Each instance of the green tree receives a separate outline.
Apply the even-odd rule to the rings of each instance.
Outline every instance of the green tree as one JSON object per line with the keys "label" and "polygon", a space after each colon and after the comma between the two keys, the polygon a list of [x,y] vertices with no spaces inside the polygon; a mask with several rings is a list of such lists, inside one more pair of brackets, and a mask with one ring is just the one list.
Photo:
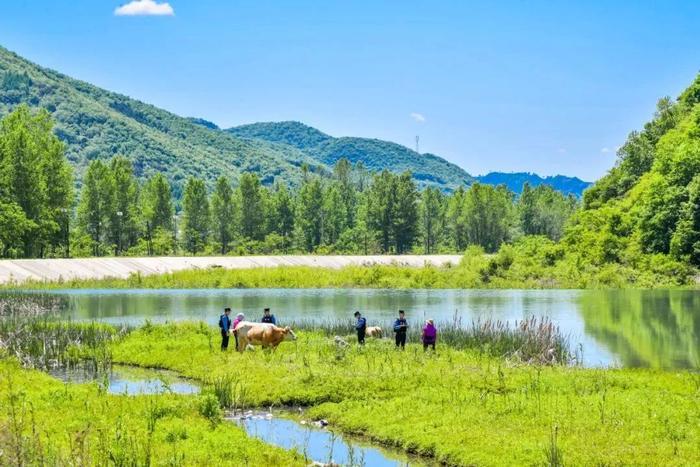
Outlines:
{"label": "green tree", "polygon": [[432,254],[436,252],[441,235],[441,230],[443,225],[444,203],[443,196],[439,189],[432,187],[427,187],[421,194],[420,210],[419,214],[423,248],[425,254]]}
{"label": "green tree", "polygon": [[7,203],[0,201],[0,251],[3,258],[22,256],[24,252],[22,239],[27,232],[36,228],[36,226],[32,221],[28,220],[20,206],[15,203]]}
{"label": "green tree", "polygon": [[468,244],[467,227],[465,223],[466,218],[463,214],[463,211],[466,192],[464,188],[460,186],[447,201],[447,211],[446,215],[450,239],[452,244],[457,251],[461,252],[465,250]]}
{"label": "green tree", "polygon": [[270,217],[270,230],[278,233],[284,240],[285,245],[288,245],[289,241],[293,234],[294,230],[294,200],[290,194],[285,184],[277,183],[273,194],[271,203],[272,207]]}
{"label": "green tree", "polygon": [[[29,257],[45,255],[50,247],[57,247],[65,243],[67,236],[62,234],[62,227],[67,228],[72,200],[72,173],[64,155],[64,146],[53,133],[51,116],[45,111],[32,114],[27,106],[22,105],[0,121],[0,201],[6,205],[18,205],[29,223],[23,223],[21,252],[15,250],[21,256]],[[6,212],[14,212],[14,208],[6,208]]]}
{"label": "green tree", "polygon": [[45,224],[47,228],[46,234],[49,245],[54,249],[64,249],[65,256],[69,256],[69,231],[75,193],[73,182],[73,171],[65,155],[65,145],[52,133],[52,124],[47,114],[43,114],[44,127],[42,133],[42,150],[43,156],[41,164],[41,172],[45,178],[46,194],[46,205]]}
{"label": "green tree", "polygon": [[221,254],[225,254],[228,252],[230,243],[233,238],[235,218],[235,212],[233,198],[234,197],[233,190],[229,181],[226,177],[222,176],[217,180],[215,191],[212,196],[211,202],[213,223],[216,240],[219,244],[221,249]]}
{"label": "green tree", "polygon": [[297,208],[297,212],[295,224],[299,230],[300,242],[303,248],[310,252],[316,248],[321,244],[323,237],[323,203],[324,199],[322,186],[319,177],[308,177],[302,184],[298,197]]}
{"label": "green tree", "polygon": [[260,183],[258,176],[253,173],[245,173],[240,176],[238,191],[237,190],[238,203],[240,211],[239,216],[240,233],[245,239],[262,240],[265,234],[264,227],[265,216]]}
{"label": "green tree", "polygon": [[367,212],[368,226],[377,236],[379,240],[382,253],[388,253],[394,244],[394,236],[396,232],[395,225],[395,218],[397,206],[396,176],[387,170],[385,170],[380,173],[375,175],[369,188]]}
{"label": "green tree", "polygon": [[110,238],[115,247],[115,254],[119,255],[136,244],[140,236],[139,226],[140,222],[139,195],[139,187],[133,172],[132,163],[124,157],[118,156],[111,159],[110,168],[114,182],[114,211],[110,213]]}
{"label": "green tree", "polygon": [[344,218],[343,223],[344,227],[350,228],[354,227],[356,208],[357,189],[353,180],[353,169],[351,164],[346,158],[340,158],[334,167],[334,178],[336,183],[339,196],[339,209],[341,209]]}
{"label": "green tree", "polygon": [[204,181],[198,178],[190,177],[186,184],[183,196],[183,241],[185,249],[192,254],[196,254],[204,250],[209,237],[210,223],[210,208]]}
{"label": "green tree", "polygon": [[544,235],[555,241],[561,239],[567,221],[575,211],[577,207],[577,200],[572,196],[566,196],[547,185],[540,185],[533,189],[526,182],[517,204],[522,232],[526,235]]}
{"label": "green tree", "polygon": [[700,265],[700,175],[696,175],[692,180],[688,186],[688,198],[682,207],[680,217],[670,242],[670,252],[675,258],[685,260],[695,265]]}
{"label": "green tree", "polygon": [[141,197],[141,208],[145,234],[148,247],[148,255],[154,254],[153,242],[155,237],[159,237],[159,244],[162,248],[157,251],[172,251],[175,242],[166,243],[167,238],[173,239],[174,233],[174,224],[173,220],[175,212],[172,197],[171,188],[165,176],[161,173],[157,173],[147,180],[143,187]]}
{"label": "green tree", "polygon": [[80,231],[89,236],[93,256],[100,256],[106,253],[107,249],[110,245],[108,234],[115,209],[115,185],[113,175],[109,167],[99,160],[95,160],[90,163],[84,177],[78,209],[78,224]]}
{"label": "green tree", "polygon": [[333,183],[324,191],[323,208],[323,243],[327,245],[332,245],[336,243],[340,236],[346,229],[348,220],[347,215],[346,204],[343,199],[341,193],[341,186],[337,183]]}
{"label": "green tree", "polygon": [[496,252],[501,244],[509,240],[514,222],[513,194],[503,186],[496,187],[475,183],[466,191],[462,213],[468,241],[470,244],[482,246],[487,252]]}
{"label": "green tree", "polygon": [[417,204],[418,196],[417,186],[413,180],[410,172],[405,172],[394,179],[394,183],[396,196],[395,201],[395,210],[393,222],[393,227],[395,243],[395,250],[398,254],[402,254],[410,250],[415,242],[418,230],[418,208]]}

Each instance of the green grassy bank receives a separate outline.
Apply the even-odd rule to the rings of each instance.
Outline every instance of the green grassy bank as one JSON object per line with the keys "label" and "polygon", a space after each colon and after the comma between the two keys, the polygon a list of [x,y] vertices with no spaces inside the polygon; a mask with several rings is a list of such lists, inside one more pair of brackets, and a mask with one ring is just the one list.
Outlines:
{"label": "green grassy bank", "polygon": [[173,395],[141,396],[128,397],[107,394],[95,384],[67,385],[39,371],[22,369],[13,359],[1,358],[0,363],[0,466],[56,466],[60,465],[139,466],[155,465],[172,466],[213,465],[305,465],[301,457],[291,452],[275,448],[249,437],[236,425],[222,422],[216,401],[213,406],[205,397],[190,397]]}
{"label": "green grassy bank", "polygon": [[335,427],[455,465],[668,465],[699,465],[700,374],[685,371],[673,372],[621,369],[590,369],[560,366],[529,366],[510,362],[473,350],[459,350],[440,345],[437,354],[427,353],[413,343],[403,352],[396,351],[388,340],[369,342],[365,349],[336,347],[332,339],[317,333],[301,333],[295,343],[284,342],[276,352],[220,353],[216,331],[202,324],[187,323],[161,326],[144,326],[111,345],[115,362],[170,369],[215,385],[219,399],[236,406],[309,405],[311,416],[328,419]]}
{"label": "green grassy bank", "polygon": [[505,289],[509,288],[528,289],[557,288],[577,289],[596,288],[662,288],[695,286],[693,269],[663,256],[640,256],[634,264],[592,262],[577,254],[567,253],[563,246],[542,238],[530,237],[513,245],[504,245],[496,255],[487,255],[479,248],[468,249],[459,265],[443,267],[426,266],[418,268],[395,265],[349,266],[338,269],[315,267],[286,267],[239,269],[214,268],[202,270],[188,270],[159,275],[133,275],[127,279],[80,280],[45,283],[41,282],[21,284],[23,288],[49,289],[62,288],[349,288],[484,288]]}

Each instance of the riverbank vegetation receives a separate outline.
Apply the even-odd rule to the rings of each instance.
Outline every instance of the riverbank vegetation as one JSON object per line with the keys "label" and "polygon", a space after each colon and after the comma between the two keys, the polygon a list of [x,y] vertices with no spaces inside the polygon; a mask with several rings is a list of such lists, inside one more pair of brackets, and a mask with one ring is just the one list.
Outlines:
{"label": "riverbank vegetation", "polygon": [[234,424],[222,423],[218,403],[206,410],[207,396],[191,397],[168,394],[152,396],[121,396],[108,394],[96,384],[66,384],[38,371],[24,369],[14,360],[2,356],[0,363],[0,464],[9,466],[102,465],[165,465],[174,466],[197,465],[307,465],[300,455],[271,446],[247,436],[243,430]]}
{"label": "riverbank vegetation", "polygon": [[526,237],[510,245],[503,245],[495,255],[487,255],[480,247],[470,247],[458,265],[439,267],[428,265],[416,268],[398,265],[348,266],[337,269],[333,268],[297,266],[243,269],[213,268],[181,271],[157,275],[133,275],[126,279],[73,280],[50,282],[27,282],[20,284],[6,284],[4,288],[47,289],[76,288],[350,288],[490,288],[494,289],[515,288],[525,289],[568,288],[576,289],[599,288],[662,288],[695,286],[694,268],[664,255],[641,255],[635,258],[633,264],[602,263],[594,251],[567,250],[564,246],[543,237]]}
{"label": "riverbank vegetation", "polygon": [[[218,330],[202,322],[150,324],[123,330],[107,325],[58,322],[43,314],[33,318],[42,323],[17,334],[10,323],[0,329],[0,447],[3,464],[17,465],[75,463],[133,465],[180,465],[233,463],[237,465],[298,465],[304,463],[303,455],[277,449],[247,437],[241,428],[221,421],[221,411],[293,406],[306,406],[307,417],[328,420],[332,428],[417,454],[448,465],[613,465],[690,465],[700,462],[697,446],[700,438],[698,398],[700,382],[697,372],[584,368],[570,364],[573,353],[565,337],[548,321],[528,320],[514,327],[503,323],[439,323],[438,351],[424,351],[411,332],[406,351],[395,350],[392,339],[370,339],[363,348],[356,345],[350,328],[338,323],[297,330],[297,342],[284,342],[276,351],[220,352]],[[202,383],[202,395],[163,394],[146,396],[111,395],[99,384],[65,384],[29,367],[42,367],[44,347],[19,345],[14,340],[45,336],[48,324],[60,352],[86,361],[108,355],[107,364],[117,363],[172,370]],[[92,325],[101,332],[88,331],[80,342],[65,337],[84,332]],[[56,365],[63,366],[76,360],[58,358]],[[335,342],[336,332],[350,345]]]}
{"label": "riverbank vegetation", "polygon": [[135,331],[114,346],[114,361],[145,366],[172,369],[203,381],[219,381],[220,393],[237,406],[270,406],[297,405],[310,406],[311,416],[328,419],[332,426],[453,465],[561,465],[562,461],[570,465],[687,465],[700,462],[696,448],[700,438],[700,430],[695,421],[700,414],[697,402],[700,380],[695,373],[613,369],[593,369],[556,365],[525,365],[496,358],[478,349],[458,350],[439,341],[437,353],[425,352],[416,343],[410,343],[404,352],[395,350],[391,340],[370,340],[364,348],[336,346],[332,338],[313,332],[299,332],[297,343],[283,343],[276,352],[220,353],[215,329],[194,323],[145,327]]}

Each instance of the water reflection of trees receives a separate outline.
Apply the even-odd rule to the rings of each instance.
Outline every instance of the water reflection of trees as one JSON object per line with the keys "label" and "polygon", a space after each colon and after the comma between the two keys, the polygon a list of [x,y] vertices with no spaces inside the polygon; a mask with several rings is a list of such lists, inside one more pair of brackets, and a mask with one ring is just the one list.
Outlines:
{"label": "water reflection of trees", "polygon": [[700,364],[700,293],[692,291],[648,291],[593,291],[582,294],[580,304],[585,323],[586,332],[605,345],[617,355],[623,365],[660,368],[698,368]]}

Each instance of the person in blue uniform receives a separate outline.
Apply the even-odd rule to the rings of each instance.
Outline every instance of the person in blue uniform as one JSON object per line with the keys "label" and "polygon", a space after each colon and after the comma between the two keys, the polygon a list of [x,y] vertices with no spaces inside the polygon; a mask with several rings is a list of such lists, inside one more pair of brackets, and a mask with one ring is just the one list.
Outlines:
{"label": "person in blue uniform", "polygon": [[263,316],[261,320],[262,323],[270,323],[274,325],[276,325],[276,320],[275,316],[271,314],[270,309],[271,308],[266,308],[265,307]]}
{"label": "person in blue uniform", "polygon": [[219,324],[220,329],[222,338],[221,347],[221,351],[226,351],[229,343],[230,331],[232,327],[232,322],[230,317],[231,309],[227,307],[224,312],[220,317]]}

